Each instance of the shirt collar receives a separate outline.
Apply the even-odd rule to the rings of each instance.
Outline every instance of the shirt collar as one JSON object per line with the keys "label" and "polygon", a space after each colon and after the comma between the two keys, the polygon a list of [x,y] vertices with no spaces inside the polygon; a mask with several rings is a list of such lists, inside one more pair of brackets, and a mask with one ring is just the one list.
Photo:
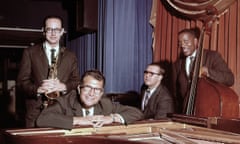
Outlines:
{"label": "shirt collar", "polygon": [[86,114],[87,109],[89,111],[89,115],[92,116],[94,115],[94,107],[92,107],[88,109],[82,108],[83,115],[85,118]]}
{"label": "shirt collar", "polygon": [[194,57],[195,59],[197,51],[196,49],[192,54],[193,55],[191,55],[186,58],[190,59],[190,57]]}
{"label": "shirt collar", "polygon": [[157,87],[155,87],[151,89],[146,89],[147,92],[148,90],[150,95],[155,91]]}
{"label": "shirt collar", "polygon": [[56,50],[55,53],[56,54],[58,54],[59,50],[59,46],[60,48],[59,44],[55,47],[53,47],[52,48],[48,42],[45,42],[45,46],[47,51],[49,51],[53,48]]}

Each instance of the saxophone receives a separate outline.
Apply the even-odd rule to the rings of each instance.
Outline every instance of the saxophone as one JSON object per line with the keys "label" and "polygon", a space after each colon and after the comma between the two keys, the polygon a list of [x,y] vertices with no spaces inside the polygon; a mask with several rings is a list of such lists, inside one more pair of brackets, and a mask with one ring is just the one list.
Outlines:
{"label": "saxophone", "polygon": [[[56,79],[57,77],[57,61],[56,63],[57,59],[58,58],[53,58],[52,63],[50,67],[49,74],[48,75],[48,79]],[[60,92],[59,91],[56,91],[52,92],[46,92],[45,95],[48,99],[48,100],[52,100],[55,99],[60,96]]]}

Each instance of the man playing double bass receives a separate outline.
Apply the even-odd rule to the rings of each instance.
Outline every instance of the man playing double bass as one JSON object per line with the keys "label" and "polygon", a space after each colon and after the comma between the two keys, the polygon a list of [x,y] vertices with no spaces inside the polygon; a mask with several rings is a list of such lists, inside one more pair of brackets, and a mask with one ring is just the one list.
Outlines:
{"label": "man playing double bass", "polygon": [[[192,70],[195,58],[198,50],[199,36],[197,29],[184,29],[178,33],[178,43],[180,48],[181,48],[183,56],[178,59],[177,60],[173,65],[173,89],[174,95],[176,99],[176,106],[177,104],[176,110],[179,114],[183,112],[183,105],[186,101],[188,96],[188,90],[190,89],[192,77]],[[203,75],[210,79],[227,86],[232,86],[234,83],[234,76],[232,72],[228,67],[228,66],[224,60],[218,52],[214,51],[206,50],[206,48],[203,52],[202,59],[202,65],[200,68],[201,75]]]}

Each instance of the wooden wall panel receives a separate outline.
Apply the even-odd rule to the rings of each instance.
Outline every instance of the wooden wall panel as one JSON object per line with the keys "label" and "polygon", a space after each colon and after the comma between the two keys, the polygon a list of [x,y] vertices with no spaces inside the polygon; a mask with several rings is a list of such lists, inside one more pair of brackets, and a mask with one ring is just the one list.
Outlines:
{"label": "wooden wall panel", "polygon": [[[226,12],[222,14],[213,26],[212,31],[210,35],[205,34],[204,46],[206,49],[215,50],[219,52],[227,63],[233,72],[235,76],[235,83],[233,87],[234,91],[240,96],[240,0],[236,0],[229,8]],[[155,39],[156,43],[154,51],[153,61],[157,62],[158,61],[170,61],[171,63],[175,61],[179,55],[180,50],[177,46],[177,33],[181,30],[185,28],[192,28],[196,26],[201,28],[203,24],[201,21],[197,21],[180,18],[171,14],[162,3],[162,1],[157,0],[158,8],[156,24],[155,31]]]}
{"label": "wooden wall panel", "polygon": [[223,25],[224,25],[225,21],[224,20],[224,16],[223,16],[219,19],[218,23],[219,23],[217,27],[218,29],[217,28],[218,34],[217,41],[217,45],[219,53],[224,53],[224,46],[225,48],[224,44],[225,34],[225,30],[218,26]]}
{"label": "wooden wall panel", "polygon": [[237,30],[236,28],[237,35],[236,48],[235,47],[236,51],[236,56],[237,54],[236,58],[237,56],[235,67],[234,65],[235,77],[236,81],[235,82],[234,88],[240,96],[240,0],[238,0],[237,3],[237,7],[236,11],[237,15],[237,21],[236,25],[238,26],[236,26]]}

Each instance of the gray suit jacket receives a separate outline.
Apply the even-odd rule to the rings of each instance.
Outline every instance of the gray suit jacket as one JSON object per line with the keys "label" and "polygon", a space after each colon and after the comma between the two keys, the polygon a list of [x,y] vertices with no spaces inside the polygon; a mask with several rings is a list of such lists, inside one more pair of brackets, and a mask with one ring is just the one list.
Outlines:
{"label": "gray suit jacket", "polygon": [[[215,51],[204,50],[203,57],[202,65],[207,67],[209,72],[210,76],[209,78],[215,81],[226,85],[227,86],[232,86],[234,83],[234,76],[232,72],[228,67],[228,66],[220,54]],[[187,98],[187,93],[190,87],[190,83],[191,81],[187,75],[185,69],[185,58],[180,58],[174,63],[173,68],[173,89],[174,97],[176,100],[177,104],[177,111],[181,113],[182,111],[182,105],[185,100],[186,96]]]}
{"label": "gray suit jacket", "polygon": [[[63,97],[59,97],[54,105],[52,105],[46,109],[44,109],[40,115],[37,120],[37,126],[42,127],[52,127],[68,129],[72,129],[73,127],[73,117],[76,116],[83,116],[81,103],[80,103],[79,99],[79,95],[77,95],[76,91],[71,91],[68,95]],[[128,106],[124,106],[120,104],[113,103],[110,99],[103,96],[101,100],[94,106],[94,115],[109,115],[112,113],[117,113],[121,115],[124,119],[126,124],[131,123],[137,120],[141,120],[143,117],[143,113],[142,115],[141,111],[136,108]]]}
{"label": "gray suit jacket", "polygon": [[[146,107],[145,108],[143,114],[144,112],[144,118],[147,119],[156,119],[165,118],[167,117],[167,113],[173,113],[174,111],[174,104],[173,99],[171,95],[166,87],[160,84],[154,92],[152,93],[151,97],[148,102]],[[145,91],[147,88],[144,84],[141,89],[141,95],[143,101]]]}

